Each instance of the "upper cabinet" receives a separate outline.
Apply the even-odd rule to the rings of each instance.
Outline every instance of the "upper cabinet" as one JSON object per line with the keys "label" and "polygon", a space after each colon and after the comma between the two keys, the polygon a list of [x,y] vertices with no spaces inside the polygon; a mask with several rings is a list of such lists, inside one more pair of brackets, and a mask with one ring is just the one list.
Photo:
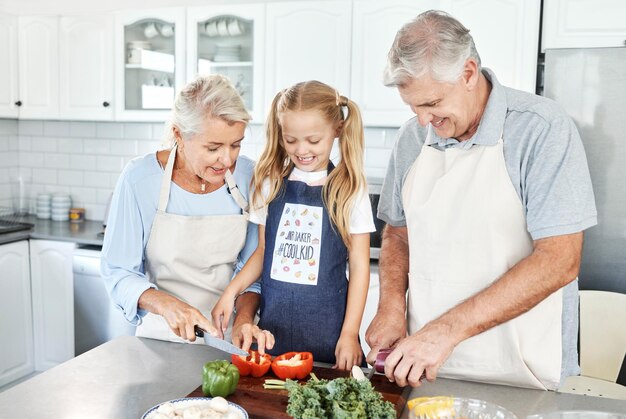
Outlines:
{"label": "upper cabinet", "polygon": [[162,121],[166,119],[173,104],[175,93],[185,83],[185,8],[171,8],[167,9],[121,12],[116,15],[115,24],[115,86],[116,120]]}
{"label": "upper cabinet", "polygon": [[37,17],[19,17],[19,34],[18,49],[20,78],[19,83],[19,96],[18,100],[21,104],[19,114],[20,118],[59,119],[59,79],[58,17],[35,16]]}
{"label": "upper cabinet", "polygon": [[60,18],[59,33],[59,114],[61,119],[113,120],[113,76],[114,72],[113,59],[113,19],[107,15],[103,16],[82,16],[64,17]]}
{"label": "upper cabinet", "polygon": [[307,1],[272,3],[267,4],[267,27],[265,79],[265,105],[268,110],[275,93],[298,82],[315,79],[328,84],[338,90],[340,94],[350,97],[350,52],[352,35],[351,14],[352,4],[350,0],[340,1]]}
{"label": "upper cabinet", "polygon": [[401,100],[396,88],[385,87],[382,82],[384,69],[387,63],[387,55],[397,32],[400,27],[423,11],[430,9],[441,8],[440,1],[419,1],[409,0],[382,2],[375,0],[355,0],[353,11],[353,30],[351,86],[352,99],[359,105],[365,125],[384,126],[398,126],[413,116],[408,106]]}
{"label": "upper cabinet", "polygon": [[18,38],[17,34],[18,28],[17,17],[5,15],[0,15],[0,51],[3,51],[4,59],[0,61],[0,118],[16,118],[18,115]]}
{"label": "upper cabinet", "polygon": [[220,5],[204,7],[192,7],[187,9],[187,79],[192,80],[198,75],[221,74],[229,78],[242,97],[255,123],[263,123],[263,74],[265,50],[265,4],[253,4],[251,5]]}
{"label": "upper cabinet", "polygon": [[[540,0],[452,0],[445,10],[461,21],[468,28],[474,39],[483,66],[493,69],[499,81],[503,85],[532,93],[536,92],[536,72],[539,43],[540,18],[541,4]],[[480,10],[488,10],[488,13],[478,12]]]}
{"label": "upper cabinet", "polygon": [[622,0],[543,0],[542,52],[549,48],[576,48],[599,47],[620,47],[626,45],[626,3]]}

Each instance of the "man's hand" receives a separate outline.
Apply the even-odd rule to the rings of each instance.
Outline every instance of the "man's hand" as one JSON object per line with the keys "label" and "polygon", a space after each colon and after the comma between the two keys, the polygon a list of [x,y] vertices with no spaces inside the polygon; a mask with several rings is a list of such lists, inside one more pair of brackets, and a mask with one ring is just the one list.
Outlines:
{"label": "man's hand", "polygon": [[407,324],[405,315],[403,311],[383,311],[379,310],[366,331],[365,338],[371,349],[366,358],[367,364],[374,365],[379,350],[393,347],[397,342],[406,336],[407,332]]}

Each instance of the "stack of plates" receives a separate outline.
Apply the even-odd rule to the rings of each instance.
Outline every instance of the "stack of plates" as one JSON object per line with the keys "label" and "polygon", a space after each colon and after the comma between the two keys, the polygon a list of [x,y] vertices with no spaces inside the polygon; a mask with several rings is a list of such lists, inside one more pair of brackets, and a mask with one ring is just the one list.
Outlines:
{"label": "stack of plates", "polygon": [[212,61],[219,62],[235,62],[240,60],[241,45],[221,45],[217,45],[216,53]]}
{"label": "stack of plates", "polygon": [[69,220],[69,213],[71,206],[71,199],[69,195],[65,194],[57,193],[52,196],[51,203],[51,216],[52,220],[57,221],[65,221]]}
{"label": "stack of plates", "polygon": [[36,206],[36,214],[37,218],[44,219],[49,219],[51,216],[51,195],[47,193],[41,193],[37,195]]}

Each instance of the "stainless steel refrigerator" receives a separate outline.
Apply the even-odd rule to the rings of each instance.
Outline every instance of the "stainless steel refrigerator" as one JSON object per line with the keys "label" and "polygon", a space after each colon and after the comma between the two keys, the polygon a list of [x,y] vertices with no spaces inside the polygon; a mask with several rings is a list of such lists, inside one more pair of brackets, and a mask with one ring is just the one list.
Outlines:
{"label": "stainless steel refrigerator", "polygon": [[559,102],[574,120],[582,138],[587,157],[595,195],[598,214],[598,225],[586,230],[581,270],[579,276],[581,289],[605,290],[626,293],[626,48],[561,49],[547,50],[545,54],[544,95]]}

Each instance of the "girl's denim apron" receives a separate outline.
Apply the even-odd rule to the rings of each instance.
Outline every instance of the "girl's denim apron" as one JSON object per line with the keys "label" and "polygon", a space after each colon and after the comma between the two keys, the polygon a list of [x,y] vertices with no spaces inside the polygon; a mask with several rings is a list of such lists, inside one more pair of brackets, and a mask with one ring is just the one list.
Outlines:
{"label": "girl's denim apron", "polygon": [[346,309],[348,284],[346,274],[347,249],[338,233],[332,226],[322,199],[322,186],[311,186],[299,181],[290,181],[285,177],[282,192],[269,204],[265,235],[266,245],[262,278],[262,296],[259,326],[272,332],[275,337],[275,346],[269,353],[276,355],[291,351],[311,351],[315,361],[335,364],[335,348],[340,335]]}

